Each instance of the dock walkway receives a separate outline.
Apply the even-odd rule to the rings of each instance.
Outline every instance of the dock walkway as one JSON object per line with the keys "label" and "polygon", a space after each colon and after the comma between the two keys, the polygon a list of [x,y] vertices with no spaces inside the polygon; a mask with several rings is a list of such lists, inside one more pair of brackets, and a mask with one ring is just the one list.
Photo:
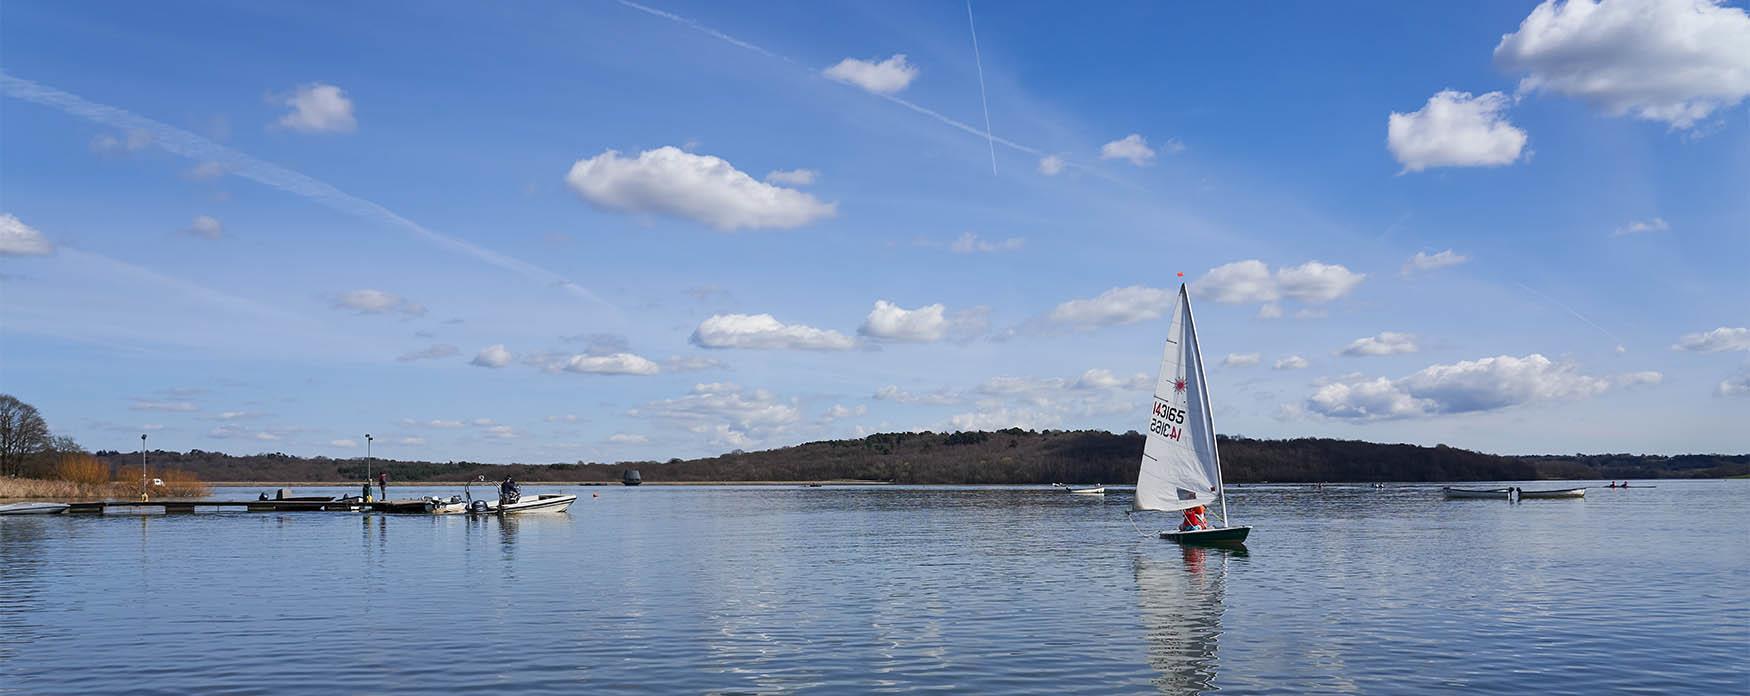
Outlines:
{"label": "dock walkway", "polygon": [[205,500],[171,499],[135,501],[131,500],[118,500],[69,503],[68,514],[101,514],[114,509],[162,508],[167,513],[193,513],[198,508],[221,509],[241,509],[251,512],[330,511],[369,511],[393,513],[428,513],[430,509],[426,499],[409,499],[366,502],[360,500],[310,499],[236,500]]}

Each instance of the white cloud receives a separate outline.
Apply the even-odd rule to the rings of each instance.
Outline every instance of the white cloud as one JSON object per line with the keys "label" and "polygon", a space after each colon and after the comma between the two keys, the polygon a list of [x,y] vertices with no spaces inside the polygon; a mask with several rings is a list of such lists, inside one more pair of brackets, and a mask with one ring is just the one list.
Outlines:
{"label": "white cloud", "polygon": [[1515,32],[1503,36],[1494,51],[1495,63],[1506,70],[1525,74],[1518,87],[1522,93],[1547,91],[1581,99],[1613,116],[1631,115],[1637,118],[1668,123],[1672,128],[1688,129],[1717,110],[1733,107],[1750,94],[1750,16],[1742,9],[1711,0],[1571,0],[1562,4],[1547,0],[1532,11]]}
{"label": "white cloud", "polygon": [[1280,305],[1275,303],[1260,305],[1257,317],[1261,319],[1277,319],[1283,317],[1283,311]]}
{"label": "white cloud", "polygon": [[580,417],[574,414],[566,414],[562,415],[554,415],[545,417],[545,421],[551,423],[558,423],[573,424],[583,421]]}
{"label": "white cloud", "polygon": [[1062,418],[1056,414],[1035,409],[1015,408],[993,404],[991,407],[968,413],[958,414],[951,417],[949,423],[952,430],[961,431],[991,431],[1012,428],[1019,428],[1029,430],[1056,429],[1062,422]]}
{"label": "white cloud", "polygon": [[649,417],[672,421],[682,425],[693,433],[706,436],[716,444],[737,447],[745,447],[779,434],[801,420],[801,413],[792,401],[785,401],[764,390],[747,390],[733,383],[705,383],[694,386],[690,393],[681,397],[653,402],[629,413],[636,417]]}
{"label": "white cloud", "polygon": [[[1276,301],[1281,296],[1276,280],[1266,264],[1258,260],[1243,260],[1222,265],[1211,269],[1191,285],[1191,289],[1199,295],[1220,303],[1237,304],[1258,302],[1267,303]],[[1274,316],[1280,316],[1279,307]]]}
{"label": "white cloud", "polygon": [[1715,389],[1715,396],[1726,397],[1731,396],[1750,397],[1750,372],[1723,379]]}
{"label": "white cloud", "polygon": [[23,222],[18,218],[10,214],[0,214],[0,256],[31,256],[46,255],[54,252],[54,247],[41,232]]}
{"label": "white cloud", "polygon": [[641,153],[636,159],[625,159],[613,150],[575,162],[567,176],[567,183],[582,199],[599,208],[609,211],[660,214],[694,220],[721,230],[798,227],[836,215],[836,203],[824,203],[806,193],[760,182],[718,157],[692,154],[670,145]]}
{"label": "white cloud", "polygon": [[951,405],[963,402],[963,396],[954,391],[943,389],[925,393],[916,393],[903,390],[896,386],[889,385],[878,389],[872,397],[878,400],[892,401],[896,403],[916,405]]}
{"label": "white cloud", "polygon": [[397,443],[404,446],[417,447],[425,445],[426,441],[424,437],[410,436],[400,438]]}
{"label": "white cloud", "polygon": [[258,417],[262,414],[246,411],[226,411],[212,416],[219,420],[236,420],[254,418]]}
{"label": "white cloud", "polygon": [[381,314],[393,312],[414,316],[423,316],[427,309],[422,305],[410,301],[392,293],[374,289],[360,289],[343,293],[336,297],[334,304],[335,308],[351,310],[361,314]]}
{"label": "white cloud", "polygon": [[1144,166],[1150,164],[1155,158],[1158,153],[1147,144],[1145,137],[1134,133],[1123,138],[1104,144],[1101,148],[1101,159],[1121,159],[1126,160],[1137,166]]}
{"label": "white cloud", "polygon": [[496,423],[493,419],[487,418],[476,418],[471,421],[472,425],[483,427],[495,425]]}
{"label": "white cloud", "polygon": [[1435,167],[1500,166],[1511,164],[1520,158],[1527,140],[1527,133],[1508,122],[1504,113],[1511,100],[1499,91],[1473,97],[1470,93],[1444,90],[1431,97],[1423,108],[1410,114],[1392,112],[1388,121],[1388,148],[1406,172],[1416,172]]}
{"label": "white cloud", "polygon": [[696,356],[674,356],[663,362],[663,369],[672,372],[690,372],[727,369],[728,365],[718,359]]}
{"label": "white cloud", "polygon": [[1418,348],[1413,335],[1386,331],[1372,337],[1361,338],[1354,341],[1341,351],[1341,355],[1354,356],[1382,356],[1417,352]]}
{"label": "white cloud", "polygon": [[1262,318],[1281,317],[1281,308],[1270,304],[1282,299],[1290,299],[1316,304],[1329,302],[1348,294],[1365,279],[1366,275],[1353,272],[1340,265],[1309,261],[1298,266],[1278,268],[1273,274],[1265,263],[1257,260],[1244,260],[1223,265],[1212,269],[1189,287],[1196,295],[1221,303],[1235,304],[1259,302],[1267,305],[1259,312]]}
{"label": "white cloud", "polygon": [[691,343],[706,348],[837,350],[849,350],[857,345],[853,339],[838,332],[796,324],[783,324],[769,314],[748,315],[744,314],[712,315],[701,323],[691,336]]}
{"label": "white cloud", "polygon": [[1012,237],[1001,241],[992,241],[980,239],[975,233],[966,232],[948,247],[953,253],[987,253],[1020,250],[1026,242],[1023,238]]}
{"label": "white cloud", "polygon": [[985,307],[948,314],[944,305],[938,303],[908,310],[885,300],[878,300],[859,330],[859,334],[876,339],[905,342],[933,342],[952,337],[972,337],[984,332],[988,320]]}
{"label": "white cloud", "polygon": [[448,344],[436,344],[424,349],[403,354],[396,359],[401,362],[409,362],[428,359],[440,359],[457,355],[461,352],[456,346]]}
{"label": "white cloud", "polygon": [[1038,166],[1038,173],[1048,176],[1054,176],[1061,173],[1066,163],[1064,159],[1056,155],[1048,155],[1039,159]]}
{"label": "white cloud", "polygon": [[1143,286],[1131,286],[1110,289],[1093,298],[1072,300],[1061,303],[1049,313],[1048,320],[1057,324],[1082,329],[1090,329],[1106,326],[1130,324],[1159,318],[1171,310],[1176,295],[1173,291]]}
{"label": "white cloud", "polygon": [[1418,272],[1425,272],[1458,265],[1468,261],[1469,257],[1447,249],[1431,255],[1424,252],[1418,252],[1407,261],[1401,272],[1406,277]]}
{"label": "white cloud", "polygon": [[867,414],[867,406],[863,405],[858,405],[854,407],[848,407],[841,404],[835,404],[827,409],[823,416],[824,421],[834,421],[852,417],[859,417]]}
{"label": "white cloud", "polygon": [[1261,361],[1261,353],[1248,353],[1244,354],[1230,353],[1225,356],[1222,364],[1227,367],[1245,367],[1258,365]]}
{"label": "white cloud", "polygon": [[183,231],[188,235],[214,240],[221,238],[224,232],[222,223],[215,218],[205,215],[201,215],[194,218],[190,226]]}
{"label": "white cloud", "polygon": [[503,344],[495,344],[480,351],[470,364],[477,366],[492,368],[502,368],[509,364],[514,357]]}
{"label": "white cloud", "polygon": [[119,138],[111,134],[101,134],[93,138],[90,144],[91,151],[101,154],[109,155],[122,154],[140,151],[151,145],[154,141],[153,135],[143,130],[133,129],[125,133],[125,138]]}
{"label": "white cloud", "polygon": [[1678,342],[1671,347],[1675,350],[1702,352],[1750,351],[1750,328],[1738,327],[1721,327],[1705,332],[1687,334],[1681,337]]}
{"label": "white cloud", "polygon": [[1309,364],[1306,359],[1298,355],[1290,355],[1282,358],[1274,363],[1273,369],[1280,370],[1289,370],[1306,368]]}
{"label": "white cloud", "polygon": [[1355,273],[1340,265],[1324,264],[1317,261],[1310,261],[1296,267],[1282,267],[1276,273],[1277,282],[1283,297],[1310,303],[1326,303],[1341,297],[1349,292],[1365,278],[1364,274]]}
{"label": "white cloud", "polygon": [[1398,380],[1355,378],[1324,384],[1304,403],[1304,410],[1324,417],[1355,420],[1377,420],[1496,410],[1520,404],[1550,400],[1588,398],[1600,394],[1615,386],[1628,386],[1659,383],[1663,376],[1653,372],[1630,373],[1609,379],[1580,374],[1573,365],[1554,362],[1537,353],[1520,358],[1506,355],[1446,365],[1436,364]]}
{"label": "white cloud", "polygon": [[816,170],[798,168],[794,170],[776,170],[768,173],[765,177],[766,182],[777,184],[785,184],[793,186],[805,186],[814,184],[819,175]]}
{"label": "white cloud", "polygon": [[[1145,389],[1153,385],[1153,380],[1146,374],[1138,373],[1126,378],[1121,378],[1109,370],[1102,368],[1093,368],[1086,371],[1072,383],[1068,384],[1071,389],[1086,390]],[[1054,388],[1061,388],[1061,381],[1050,383]]]}
{"label": "white cloud", "polygon": [[608,442],[614,444],[628,445],[635,444],[646,444],[650,442],[650,438],[640,434],[614,433],[607,438]]}
{"label": "white cloud", "polygon": [[896,54],[887,59],[879,62],[847,58],[822,72],[826,77],[855,85],[873,93],[884,95],[894,94],[905,89],[918,74],[918,69],[908,63],[905,54]]}
{"label": "white cloud", "polygon": [[519,434],[515,429],[510,426],[504,425],[487,426],[484,430],[484,435],[489,438],[509,440],[518,438]]}
{"label": "white cloud", "polygon": [[198,406],[191,402],[185,401],[174,401],[137,399],[130,406],[130,410],[143,411],[176,412],[194,412],[199,410]]}
{"label": "white cloud", "polygon": [[1661,218],[1656,217],[1646,220],[1632,221],[1623,226],[1618,228],[1612,233],[1611,237],[1619,237],[1652,232],[1664,232],[1670,229],[1669,224]]}
{"label": "white cloud", "polygon": [[333,447],[350,449],[359,447],[357,440],[352,439],[336,439],[330,441],[329,445]]}
{"label": "white cloud", "polygon": [[565,362],[563,369],[570,372],[594,374],[621,375],[654,375],[661,371],[657,363],[635,354],[622,352],[608,355],[573,355]]}
{"label": "white cloud", "polygon": [[298,87],[291,95],[279,97],[275,100],[285,106],[292,107],[292,111],[281,117],[278,122],[280,126],[303,132],[314,133],[330,132],[349,133],[356,130],[357,124],[353,111],[353,104],[340,87],[322,83],[313,83]]}
{"label": "white cloud", "polygon": [[216,161],[203,161],[198,164],[187,172],[187,177],[196,180],[204,180],[217,178],[223,176],[226,172],[224,165]]}

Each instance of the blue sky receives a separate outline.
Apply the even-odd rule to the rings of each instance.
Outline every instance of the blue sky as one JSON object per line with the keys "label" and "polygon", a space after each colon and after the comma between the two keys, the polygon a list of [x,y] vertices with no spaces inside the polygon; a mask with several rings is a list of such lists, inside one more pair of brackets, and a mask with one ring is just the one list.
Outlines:
{"label": "blue sky", "polygon": [[1461,446],[1495,452],[1746,451],[1741,424],[1750,419],[1750,20],[1741,6],[1694,0],[1576,3],[1234,6],[975,4],[976,56],[965,4],[605,2],[342,4],[8,2],[0,13],[0,385],[90,448],[130,449],[143,431],[161,448],[356,456],[368,431],[382,457],[540,462],[693,456],[892,430],[1018,427],[1141,429],[1178,276],[1192,285],[1220,431],[1263,437],[1318,436]]}

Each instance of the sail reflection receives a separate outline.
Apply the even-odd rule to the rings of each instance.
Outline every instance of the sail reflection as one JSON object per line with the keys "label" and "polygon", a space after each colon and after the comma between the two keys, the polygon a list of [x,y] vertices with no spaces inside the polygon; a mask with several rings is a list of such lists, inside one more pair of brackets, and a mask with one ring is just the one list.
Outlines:
{"label": "sail reflection", "polygon": [[1138,588],[1139,606],[1148,644],[1148,663],[1160,676],[1152,681],[1162,694],[1199,694],[1213,689],[1218,665],[1217,655],[1224,601],[1224,582],[1229,556],[1246,554],[1243,548],[1229,550],[1184,545],[1177,560],[1136,557],[1134,570]]}

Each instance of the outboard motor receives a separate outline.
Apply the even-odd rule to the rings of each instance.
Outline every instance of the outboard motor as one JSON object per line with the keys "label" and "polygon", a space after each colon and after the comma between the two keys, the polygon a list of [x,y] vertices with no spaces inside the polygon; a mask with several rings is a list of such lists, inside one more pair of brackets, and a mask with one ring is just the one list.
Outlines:
{"label": "outboard motor", "polygon": [[490,510],[487,502],[483,500],[474,500],[470,506],[470,511],[477,514],[485,514]]}

